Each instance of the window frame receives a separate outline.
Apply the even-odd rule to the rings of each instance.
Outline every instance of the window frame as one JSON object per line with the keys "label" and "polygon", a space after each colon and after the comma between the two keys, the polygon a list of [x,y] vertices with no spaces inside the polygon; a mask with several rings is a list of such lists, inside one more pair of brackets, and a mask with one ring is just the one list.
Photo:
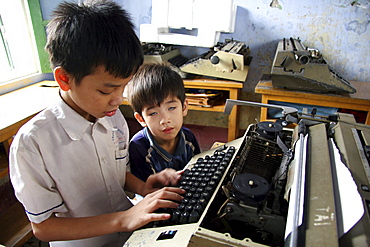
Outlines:
{"label": "window frame", "polygon": [[48,55],[44,48],[46,44],[46,32],[45,28],[48,22],[48,21],[43,19],[41,7],[40,0],[23,0],[26,11],[30,20],[31,30],[32,35],[33,33],[33,40],[35,43],[36,51],[38,58],[37,60],[39,68],[39,72],[25,77],[12,80],[0,83],[0,95],[28,86],[43,80],[53,80],[52,70],[50,66]]}
{"label": "window frame", "polygon": [[52,72],[50,66],[48,55],[44,48],[46,43],[46,32],[45,28],[48,23],[48,21],[43,19],[41,7],[40,2],[40,0],[25,0],[28,5],[32,27],[33,29],[37,52],[38,53],[40,69],[41,69],[41,73],[48,73]]}

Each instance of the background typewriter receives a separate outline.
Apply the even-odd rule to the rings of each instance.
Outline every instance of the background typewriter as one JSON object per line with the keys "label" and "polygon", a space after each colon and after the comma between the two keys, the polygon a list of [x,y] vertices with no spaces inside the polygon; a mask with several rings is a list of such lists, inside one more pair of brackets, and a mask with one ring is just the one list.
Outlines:
{"label": "background typewriter", "polygon": [[[370,170],[369,166],[370,146],[370,130],[369,126],[356,123],[352,115],[346,114],[339,114],[329,119],[318,119],[314,117],[296,116],[294,111],[275,122],[262,122],[249,126],[243,137],[228,143],[218,148],[197,155],[188,164],[179,186],[185,188],[187,192],[184,200],[176,210],[167,210],[173,216],[166,222],[157,222],[134,232],[124,246],[348,246],[370,246],[370,222],[369,218],[370,198]],[[287,123],[296,122],[295,128],[286,128]]]}

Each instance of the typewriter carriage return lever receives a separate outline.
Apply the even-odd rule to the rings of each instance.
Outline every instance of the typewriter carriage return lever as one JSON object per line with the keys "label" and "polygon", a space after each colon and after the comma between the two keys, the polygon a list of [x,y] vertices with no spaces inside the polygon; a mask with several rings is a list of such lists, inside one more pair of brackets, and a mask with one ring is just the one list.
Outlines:
{"label": "typewriter carriage return lever", "polygon": [[224,114],[229,115],[230,115],[231,112],[234,105],[242,105],[260,107],[265,107],[269,108],[280,109],[282,112],[282,120],[284,120],[291,123],[297,123],[298,121],[298,111],[297,109],[293,107],[283,106],[271,104],[267,104],[254,102],[238,100],[227,99],[226,102],[224,110]]}

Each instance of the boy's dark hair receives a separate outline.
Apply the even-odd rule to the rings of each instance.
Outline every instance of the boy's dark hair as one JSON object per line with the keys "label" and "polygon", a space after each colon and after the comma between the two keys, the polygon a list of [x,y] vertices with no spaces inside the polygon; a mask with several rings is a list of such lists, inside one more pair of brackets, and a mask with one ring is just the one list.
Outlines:
{"label": "boy's dark hair", "polygon": [[169,66],[162,64],[147,63],[142,65],[127,86],[127,94],[128,100],[133,110],[141,115],[143,108],[154,106],[159,106],[168,96],[177,97],[183,105],[186,97],[183,81],[180,75],[169,67]]}
{"label": "boy's dark hair", "polygon": [[53,14],[53,18],[49,23],[47,27],[47,43],[45,48],[49,54],[51,64],[52,68],[59,66],[63,67],[78,83],[86,76],[93,73],[97,67],[103,65],[108,73],[118,78],[126,78],[135,73],[143,62],[143,56],[141,44],[133,29],[134,26],[127,12],[121,8],[118,4],[110,1],[99,0],[86,2],[80,4],[64,2],[60,4]]}

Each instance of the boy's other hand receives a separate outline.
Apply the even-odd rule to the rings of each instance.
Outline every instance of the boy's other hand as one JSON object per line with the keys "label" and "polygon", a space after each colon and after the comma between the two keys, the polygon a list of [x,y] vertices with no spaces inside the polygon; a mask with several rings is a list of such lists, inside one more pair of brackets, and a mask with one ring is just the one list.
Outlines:
{"label": "boy's other hand", "polygon": [[158,173],[150,175],[147,180],[145,184],[145,189],[147,193],[146,194],[167,186],[176,186],[179,182],[181,178],[181,173],[182,175],[183,171],[177,171],[173,169],[169,168],[166,169]]}
{"label": "boy's other hand", "polygon": [[120,219],[121,225],[127,231],[133,231],[153,221],[167,220],[172,216],[169,214],[154,213],[157,209],[164,208],[176,208],[179,204],[176,202],[180,202],[184,199],[180,194],[186,193],[183,189],[172,187],[166,187],[155,191],[145,196],[143,200],[142,200],[134,206],[125,212]]}

